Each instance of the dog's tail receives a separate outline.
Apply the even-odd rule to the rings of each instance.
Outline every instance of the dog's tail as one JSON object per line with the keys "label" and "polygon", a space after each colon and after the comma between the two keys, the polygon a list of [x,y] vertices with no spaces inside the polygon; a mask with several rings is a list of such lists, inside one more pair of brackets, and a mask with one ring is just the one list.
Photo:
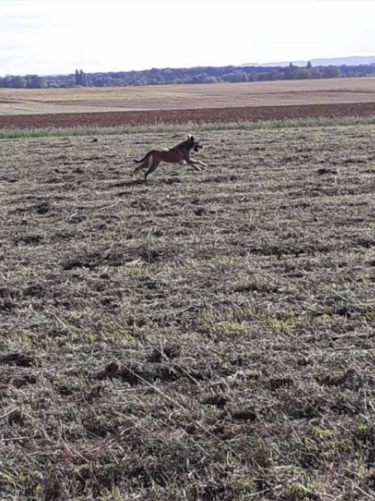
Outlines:
{"label": "dog's tail", "polygon": [[140,160],[133,159],[133,162],[137,163],[141,163],[145,161],[150,155],[152,155],[153,152],[151,151],[149,152]]}

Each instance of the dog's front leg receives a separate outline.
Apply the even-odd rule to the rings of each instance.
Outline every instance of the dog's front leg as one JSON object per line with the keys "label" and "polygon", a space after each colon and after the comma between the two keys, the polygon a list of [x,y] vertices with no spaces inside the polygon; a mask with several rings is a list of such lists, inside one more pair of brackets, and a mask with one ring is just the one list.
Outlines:
{"label": "dog's front leg", "polygon": [[208,165],[200,161],[189,160],[188,163],[188,165],[191,165],[195,170],[199,171],[203,170],[196,165],[200,165],[204,167],[205,167]]}

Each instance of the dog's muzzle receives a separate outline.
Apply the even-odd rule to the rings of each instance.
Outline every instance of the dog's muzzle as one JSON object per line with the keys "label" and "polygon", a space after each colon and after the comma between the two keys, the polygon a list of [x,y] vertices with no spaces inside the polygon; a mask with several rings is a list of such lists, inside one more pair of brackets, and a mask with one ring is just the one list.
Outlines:
{"label": "dog's muzzle", "polygon": [[196,143],[194,147],[194,151],[196,152],[200,151],[198,150],[203,148],[203,145],[201,145],[198,143]]}

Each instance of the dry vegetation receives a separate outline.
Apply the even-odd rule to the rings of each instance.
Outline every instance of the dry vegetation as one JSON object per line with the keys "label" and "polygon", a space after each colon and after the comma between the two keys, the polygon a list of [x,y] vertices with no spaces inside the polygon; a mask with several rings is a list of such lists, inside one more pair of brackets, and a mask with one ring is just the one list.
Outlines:
{"label": "dry vegetation", "polygon": [[138,87],[57,89],[0,89],[0,115],[48,114],[55,113],[84,113],[100,111],[164,110],[201,108],[249,107],[357,103],[375,103],[375,77],[364,78],[334,79],[245,83],[187,85],[173,85]]}
{"label": "dry vegetation", "polygon": [[199,173],[184,167],[160,167],[146,185],[131,179],[132,160],[156,144],[173,144],[181,138],[181,132],[89,137],[62,137],[2,140],[0,152],[1,209],[0,300],[1,379],[0,496],[1,500],[285,500],[363,500],[375,497],[374,305],[375,273],[375,162],[373,125],[246,130],[240,129],[195,131],[205,145],[200,156],[210,166]]}

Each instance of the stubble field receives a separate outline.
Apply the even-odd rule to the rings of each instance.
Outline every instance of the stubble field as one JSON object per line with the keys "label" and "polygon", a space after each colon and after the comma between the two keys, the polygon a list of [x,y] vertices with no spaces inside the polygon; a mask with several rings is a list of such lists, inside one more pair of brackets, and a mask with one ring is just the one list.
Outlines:
{"label": "stubble field", "polygon": [[185,130],[111,135],[2,140],[0,152],[0,304],[1,376],[0,498],[6,500],[304,500],[362,500],[375,498],[374,304],[375,280],[375,180],[374,125],[364,123],[320,127],[208,128],[192,130],[205,145],[198,157],[210,165],[200,173],[185,167],[160,167],[145,184],[131,178],[132,161],[157,144],[172,145],[182,140]]}
{"label": "stubble field", "polygon": [[51,89],[0,89],[0,115],[68,113],[104,111],[163,110],[266,106],[309,105],[317,104],[370,103],[375,103],[375,77],[366,78],[346,78],[311,80],[265,82],[206,84],[165,85],[141,87],[83,88]]}

